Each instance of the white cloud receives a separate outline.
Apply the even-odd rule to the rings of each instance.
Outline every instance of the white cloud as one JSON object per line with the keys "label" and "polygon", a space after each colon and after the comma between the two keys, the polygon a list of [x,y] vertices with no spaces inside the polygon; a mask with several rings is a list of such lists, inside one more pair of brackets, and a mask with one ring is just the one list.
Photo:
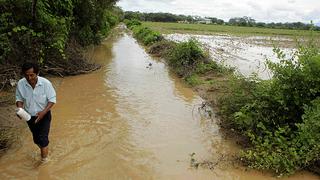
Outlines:
{"label": "white cloud", "polygon": [[299,21],[304,22],[310,22],[312,19],[316,22],[320,21],[320,1],[318,0],[271,0],[265,1],[243,0],[168,0],[120,0],[117,4],[126,11],[155,12],[168,12],[178,14],[208,16],[220,18],[226,21],[233,17],[250,16],[258,21],[269,22],[295,22]]}

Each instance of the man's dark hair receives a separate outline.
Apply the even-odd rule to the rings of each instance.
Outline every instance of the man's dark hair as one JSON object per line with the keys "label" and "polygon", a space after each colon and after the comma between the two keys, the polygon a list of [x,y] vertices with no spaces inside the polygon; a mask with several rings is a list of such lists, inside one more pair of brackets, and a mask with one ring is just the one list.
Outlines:
{"label": "man's dark hair", "polygon": [[30,62],[26,62],[22,65],[21,70],[22,75],[24,75],[26,71],[32,68],[33,68],[35,74],[38,74],[39,72],[39,65],[35,63]]}

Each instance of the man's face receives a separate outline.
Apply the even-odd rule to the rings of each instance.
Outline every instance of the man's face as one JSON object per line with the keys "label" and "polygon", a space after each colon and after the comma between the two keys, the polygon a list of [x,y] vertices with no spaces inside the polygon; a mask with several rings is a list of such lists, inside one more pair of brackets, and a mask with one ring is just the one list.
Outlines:
{"label": "man's face", "polygon": [[32,68],[31,68],[27,70],[24,75],[27,80],[28,81],[30,85],[35,85],[37,82],[37,75],[38,74],[34,73],[34,69]]}

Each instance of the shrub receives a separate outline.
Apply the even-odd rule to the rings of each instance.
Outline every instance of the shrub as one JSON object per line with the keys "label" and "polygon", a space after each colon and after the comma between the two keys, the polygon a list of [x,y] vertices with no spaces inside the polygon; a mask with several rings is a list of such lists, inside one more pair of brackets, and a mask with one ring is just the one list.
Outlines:
{"label": "shrub", "polygon": [[81,45],[88,45],[92,43],[93,43],[94,36],[93,32],[90,27],[91,26],[85,26],[83,27],[79,30],[78,36],[79,40],[79,41]]}
{"label": "shrub", "polygon": [[129,29],[131,29],[135,26],[140,26],[141,24],[141,22],[137,20],[134,19],[132,20],[125,19],[124,22]]}
{"label": "shrub", "polygon": [[139,40],[145,45],[150,45],[158,41],[160,41],[164,38],[163,37],[160,33],[152,31],[150,28],[141,26],[133,26],[133,30],[132,28],[135,37]]}
{"label": "shrub", "polygon": [[204,74],[210,72],[214,70],[218,70],[219,69],[219,65],[214,61],[211,61],[207,62],[202,62],[198,63],[197,68],[196,66],[195,72],[199,74]]}
{"label": "shrub", "polygon": [[295,171],[306,167],[313,164],[317,160],[319,159],[320,144],[318,143],[320,140],[320,100],[318,97],[316,100],[312,101],[310,106],[304,106],[305,114],[302,116],[303,122],[295,124],[298,129],[294,130],[288,126],[285,126],[274,131],[269,131],[262,123],[258,125],[265,134],[264,136],[258,136],[254,133],[248,132],[255,147],[242,153],[243,157],[251,167],[262,169],[270,169],[281,175],[286,174],[291,174]]}
{"label": "shrub", "polygon": [[168,56],[168,54],[169,50],[173,49],[174,47],[175,49],[176,43],[172,41],[168,41],[163,39],[164,40],[158,41],[152,44],[149,48],[148,52],[153,55],[155,56],[164,57]]}
{"label": "shrub", "polygon": [[190,40],[186,42],[178,43],[176,47],[170,51],[169,51],[167,59],[170,66],[176,71],[178,75],[182,76],[186,76],[191,75],[199,63],[204,62],[208,57],[205,56],[205,54],[201,48],[199,42],[193,39],[190,39]]}
{"label": "shrub", "polygon": [[154,43],[158,41],[161,41],[163,38],[161,34],[157,32],[152,32],[148,33],[143,39],[143,43],[146,45],[149,45]]}
{"label": "shrub", "polygon": [[222,103],[222,111],[229,119],[234,126],[250,139],[252,147],[242,152],[242,158],[249,166],[260,169],[270,169],[280,175],[293,173],[297,170],[304,168],[315,161],[319,159],[319,141],[320,133],[319,124],[320,111],[319,107],[320,83],[320,60],[319,49],[313,42],[307,46],[300,46],[293,57],[287,58],[281,50],[274,49],[280,60],[279,64],[268,61],[268,66],[272,71],[274,75],[271,80],[260,81],[254,80],[249,88],[241,87],[241,85],[250,84],[248,80],[238,84],[232,91],[232,95],[225,97],[227,101]]}

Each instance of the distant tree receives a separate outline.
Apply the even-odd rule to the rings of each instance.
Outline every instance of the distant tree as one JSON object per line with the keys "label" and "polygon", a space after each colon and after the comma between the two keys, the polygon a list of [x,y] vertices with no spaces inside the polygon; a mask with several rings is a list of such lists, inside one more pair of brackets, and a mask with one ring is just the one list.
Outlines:
{"label": "distant tree", "polygon": [[240,17],[237,17],[229,19],[229,24],[232,25],[242,26],[246,26],[246,24],[247,24],[245,19]]}
{"label": "distant tree", "polygon": [[254,19],[250,17],[244,16],[243,18],[245,21],[247,26],[254,26],[255,24],[255,20]]}
{"label": "distant tree", "polygon": [[245,26],[254,26],[255,24],[255,20],[249,17],[245,16],[243,17],[236,17],[229,19],[229,23],[230,25]]}
{"label": "distant tree", "polygon": [[221,25],[225,23],[224,20],[220,19],[218,19],[217,22],[217,24]]}
{"label": "distant tree", "polygon": [[142,20],[142,14],[140,12],[126,11],[124,14],[124,18],[127,19],[132,20],[133,19]]}
{"label": "distant tree", "polygon": [[212,24],[221,24],[219,25],[224,24],[224,21],[221,19],[220,19],[213,17],[207,17],[205,18],[210,19]]}
{"label": "distant tree", "polygon": [[171,22],[186,21],[191,23],[197,21],[195,20],[200,19],[203,17],[197,16],[194,17],[189,15],[188,16],[184,15],[177,15],[169,13],[143,13],[138,11],[136,12],[130,11],[126,11],[124,14],[124,18],[127,19],[136,19],[141,21],[145,21],[164,22]]}
{"label": "distant tree", "polygon": [[255,24],[257,25],[255,26],[260,27],[266,27],[266,23],[260,22],[259,22]]}

